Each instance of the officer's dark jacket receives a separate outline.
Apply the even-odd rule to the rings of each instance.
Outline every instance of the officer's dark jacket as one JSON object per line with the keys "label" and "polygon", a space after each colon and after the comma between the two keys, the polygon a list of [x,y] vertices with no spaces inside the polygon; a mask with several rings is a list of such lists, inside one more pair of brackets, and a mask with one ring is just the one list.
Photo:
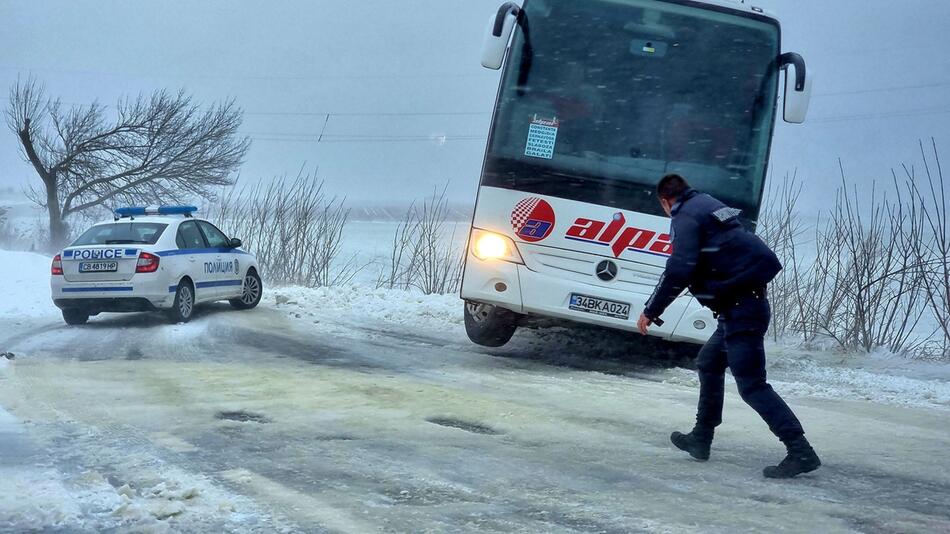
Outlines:
{"label": "officer's dark jacket", "polygon": [[687,287],[700,303],[716,311],[722,310],[729,300],[746,292],[765,287],[782,268],[779,260],[763,241],[743,227],[738,217],[741,212],[724,204],[711,196],[689,189],[672,208],[672,235],[673,251],[660,280],[643,313],[650,319],[658,319],[676,297]]}

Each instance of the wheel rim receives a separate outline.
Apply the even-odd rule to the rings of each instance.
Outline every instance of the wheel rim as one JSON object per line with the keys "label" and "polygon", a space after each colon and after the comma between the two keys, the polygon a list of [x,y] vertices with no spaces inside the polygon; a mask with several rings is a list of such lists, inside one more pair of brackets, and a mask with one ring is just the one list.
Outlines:
{"label": "wheel rim", "polygon": [[473,303],[469,302],[465,304],[467,312],[474,321],[480,323],[486,321],[489,317],[495,306],[481,303]]}
{"label": "wheel rim", "polygon": [[181,316],[185,318],[190,317],[194,305],[192,292],[189,286],[182,286],[179,291],[179,312]]}
{"label": "wheel rim", "polygon": [[256,277],[255,277],[249,275],[245,277],[241,300],[246,305],[250,305],[256,302],[260,294],[260,284]]}

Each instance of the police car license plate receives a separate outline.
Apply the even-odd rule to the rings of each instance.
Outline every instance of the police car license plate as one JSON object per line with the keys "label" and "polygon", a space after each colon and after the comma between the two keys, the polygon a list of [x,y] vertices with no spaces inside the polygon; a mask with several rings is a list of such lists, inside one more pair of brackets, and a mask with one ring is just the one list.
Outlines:
{"label": "police car license plate", "polygon": [[630,304],[576,294],[571,294],[569,308],[572,310],[589,313],[602,316],[627,320],[630,315]]}
{"label": "police car license plate", "polygon": [[79,272],[82,273],[111,272],[117,271],[118,263],[115,261],[108,261],[106,262],[81,262],[79,265]]}

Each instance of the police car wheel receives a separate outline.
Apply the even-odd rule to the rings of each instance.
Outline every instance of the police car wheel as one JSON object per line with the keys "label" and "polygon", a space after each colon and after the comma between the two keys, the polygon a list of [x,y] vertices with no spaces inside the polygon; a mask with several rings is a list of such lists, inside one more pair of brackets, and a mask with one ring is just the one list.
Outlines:
{"label": "police car wheel", "polygon": [[467,335],[472,342],[487,347],[500,347],[504,345],[511,339],[517,328],[517,314],[508,310],[487,304],[466,301],[464,307],[464,321]]}
{"label": "police car wheel", "polygon": [[249,270],[244,279],[242,285],[242,294],[240,298],[228,300],[233,308],[245,310],[253,308],[257,306],[262,298],[263,289],[261,279],[257,273]]}
{"label": "police car wheel", "polygon": [[186,322],[190,319],[193,314],[195,303],[194,290],[192,284],[186,280],[182,280],[179,284],[175,294],[175,298],[171,309],[166,312],[170,321],[176,324]]}
{"label": "police car wheel", "polygon": [[62,314],[64,321],[69,325],[81,325],[86,324],[90,316],[89,314],[77,309],[63,309]]}

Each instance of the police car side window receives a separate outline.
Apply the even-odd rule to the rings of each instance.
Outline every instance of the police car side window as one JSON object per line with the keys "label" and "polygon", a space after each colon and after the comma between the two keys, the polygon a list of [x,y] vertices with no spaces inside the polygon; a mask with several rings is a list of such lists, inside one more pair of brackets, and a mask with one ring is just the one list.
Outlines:
{"label": "police car side window", "polygon": [[203,237],[196,223],[192,221],[182,223],[179,227],[176,239],[176,243],[180,249],[202,249],[207,247]]}
{"label": "police car side window", "polygon": [[229,241],[225,234],[211,224],[205,221],[200,221],[198,222],[210,248],[224,248],[228,247]]}

